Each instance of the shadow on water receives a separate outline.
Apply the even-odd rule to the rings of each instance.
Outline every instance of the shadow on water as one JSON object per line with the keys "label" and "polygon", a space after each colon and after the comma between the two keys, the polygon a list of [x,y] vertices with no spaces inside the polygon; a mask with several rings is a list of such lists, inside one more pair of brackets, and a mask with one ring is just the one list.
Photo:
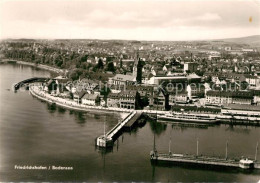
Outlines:
{"label": "shadow on water", "polygon": [[83,126],[86,122],[88,113],[79,111],[71,110],[69,110],[69,114],[72,115],[74,115],[75,119],[75,121],[79,124]]}
{"label": "shadow on water", "polygon": [[77,123],[83,126],[86,122],[87,119],[86,114],[87,113],[76,111],[74,111],[74,113],[75,119]]}
{"label": "shadow on water", "polygon": [[57,107],[59,113],[64,114],[66,111],[66,109],[61,107]]}
{"label": "shadow on water", "polygon": [[47,103],[47,109],[50,113],[54,113],[56,111],[57,107],[55,103],[49,104],[51,103]]}
{"label": "shadow on water", "polygon": [[243,134],[249,134],[251,129],[252,128],[256,128],[251,126],[250,127],[248,126],[239,126],[227,125],[225,131],[229,131]]}
{"label": "shadow on water", "polygon": [[163,123],[159,123],[154,120],[149,120],[150,127],[153,133],[155,133],[157,135],[161,135],[162,133],[162,132],[166,131],[167,127],[167,124]]}
{"label": "shadow on water", "polygon": [[106,148],[95,146],[95,151],[96,151],[103,156],[107,155],[105,154],[113,153],[113,147],[108,147]]}
{"label": "shadow on water", "polygon": [[94,119],[100,119],[100,115],[96,114],[94,114]]}

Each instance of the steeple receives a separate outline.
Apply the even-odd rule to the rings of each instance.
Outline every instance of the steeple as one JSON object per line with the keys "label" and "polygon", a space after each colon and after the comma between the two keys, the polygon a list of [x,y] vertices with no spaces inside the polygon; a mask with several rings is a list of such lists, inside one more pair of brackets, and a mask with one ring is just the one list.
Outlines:
{"label": "steeple", "polygon": [[133,76],[136,77],[137,77],[138,68],[139,60],[140,60],[139,55],[139,51],[137,51],[136,57],[134,62],[133,69]]}
{"label": "steeple", "polygon": [[136,79],[136,82],[139,84],[143,83],[142,82],[142,70],[144,63],[140,58],[139,55],[139,51],[137,51],[136,57],[133,68],[133,75]]}

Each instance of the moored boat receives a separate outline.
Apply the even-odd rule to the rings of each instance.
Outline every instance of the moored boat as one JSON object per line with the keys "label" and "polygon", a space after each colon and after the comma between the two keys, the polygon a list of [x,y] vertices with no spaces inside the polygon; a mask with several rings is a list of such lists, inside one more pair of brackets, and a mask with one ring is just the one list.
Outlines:
{"label": "moored boat", "polygon": [[213,124],[218,122],[219,120],[214,116],[199,114],[180,113],[169,113],[167,114],[157,115],[157,119],[159,120],[163,120],[179,122],[199,123],[208,123]]}

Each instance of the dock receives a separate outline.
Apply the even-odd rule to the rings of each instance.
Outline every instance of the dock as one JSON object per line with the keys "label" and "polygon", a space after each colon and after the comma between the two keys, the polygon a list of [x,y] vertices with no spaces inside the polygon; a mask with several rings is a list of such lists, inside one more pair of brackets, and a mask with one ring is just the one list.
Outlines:
{"label": "dock", "polygon": [[246,169],[260,169],[260,164],[257,160],[258,146],[258,142],[256,145],[255,159],[254,160],[247,158],[242,157],[241,159],[232,159],[228,158],[228,140],[226,143],[226,151],[225,158],[217,157],[213,157],[201,155],[199,155],[199,142],[197,138],[197,151],[196,155],[180,154],[174,154],[171,152],[171,148],[170,146],[171,142],[171,138],[170,137],[169,148],[169,153],[160,153],[156,150],[155,141],[155,135],[154,137],[154,145],[153,149],[150,153],[150,158],[152,162],[162,162],[178,164],[180,163],[185,164],[191,164],[202,165],[213,166],[228,167]]}
{"label": "dock", "polygon": [[124,125],[124,129],[128,131],[132,131],[130,130],[135,126],[136,122],[136,120],[137,122],[139,118],[140,119],[142,115],[142,112],[138,111],[137,111],[135,115]]}
{"label": "dock", "polygon": [[246,169],[260,169],[259,164],[256,160],[252,160],[243,158],[239,160],[230,159],[224,158],[213,157],[203,156],[202,155],[198,156],[194,155],[176,154],[168,153],[170,154],[162,154],[158,153],[155,151],[151,151],[150,155],[151,159],[151,161],[159,161],[177,163],[182,163],[186,164],[187,163],[191,164],[204,165],[218,166],[227,167],[239,168]]}
{"label": "dock", "polygon": [[104,148],[113,146],[113,141],[117,134],[125,127],[125,128],[129,128],[131,129],[137,120],[141,117],[142,113],[143,112],[132,111],[134,112],[129,113],[125,119],[124,119],[120,122],[108,132],[106,134],[99,136],[96,140],[96,145],[100,147],[104,147]]}

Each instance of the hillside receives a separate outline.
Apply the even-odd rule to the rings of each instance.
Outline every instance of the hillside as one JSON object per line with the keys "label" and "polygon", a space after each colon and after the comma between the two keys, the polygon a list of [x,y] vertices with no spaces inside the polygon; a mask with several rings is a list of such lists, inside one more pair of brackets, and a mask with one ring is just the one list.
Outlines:
{"label": "hillside", "polygon": [[221,39],[218,41],[222,41],[232,43],[247,44],[252,45],[250,46],[255,46],[259,47],[260,45],[260,35],[252,35],[254,36],[243,37],[237,38],[233,38]]}

